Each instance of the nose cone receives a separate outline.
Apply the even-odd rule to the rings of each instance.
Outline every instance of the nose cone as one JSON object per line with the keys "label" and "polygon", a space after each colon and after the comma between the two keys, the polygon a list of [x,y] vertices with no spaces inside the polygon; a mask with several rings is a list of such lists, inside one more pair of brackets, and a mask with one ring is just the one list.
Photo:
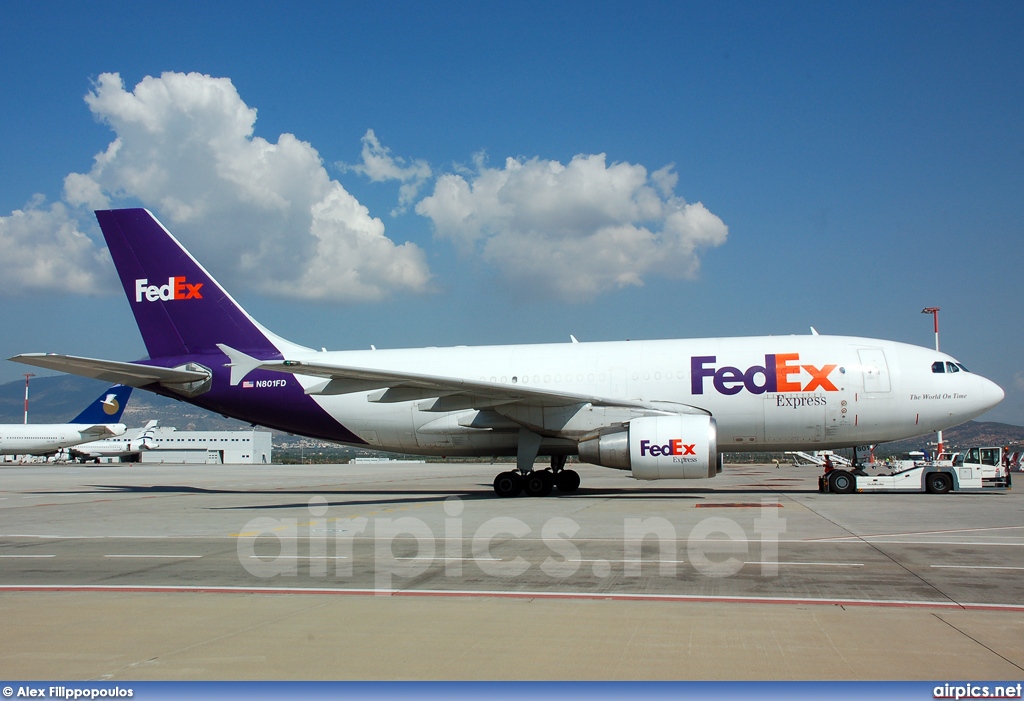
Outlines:
{"label": "nose cone", "polygon": [[982,385],[980,389],[981,393],[981,401],[985,412],[999,404],[1005,398],[1005,392],[1001,387],[987,378],[979,377]]}

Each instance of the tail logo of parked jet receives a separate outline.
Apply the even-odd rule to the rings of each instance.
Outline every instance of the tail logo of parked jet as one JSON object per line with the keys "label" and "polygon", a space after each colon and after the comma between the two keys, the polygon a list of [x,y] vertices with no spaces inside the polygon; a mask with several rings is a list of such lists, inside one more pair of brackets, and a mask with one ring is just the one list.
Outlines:
{"label": "tail logo of parked jet", "polygon": [[108,415],[114,416],[118,412],[120,405],[115,394],[112,393],[107,395],[101,403],[104,412]]}
{"label": "tail logo of parked jet", "polygon": [[135,279],[135,302],[140,303],[144,301],[150,302],[195,299],[203,299],[200,290],[204,283],[189,284],[184,276],[168,277],[167,285],[150,285],[148,279]]}

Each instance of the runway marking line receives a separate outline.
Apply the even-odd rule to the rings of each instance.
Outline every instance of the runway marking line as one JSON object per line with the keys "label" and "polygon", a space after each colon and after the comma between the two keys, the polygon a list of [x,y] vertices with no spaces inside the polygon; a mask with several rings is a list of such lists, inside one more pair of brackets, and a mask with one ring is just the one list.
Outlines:
{"label": "runway marking line", "polygon": [[813,566],[836,567],[864,567],[864,563],[821,562],[782,562],[760,561],[755,561],[751,562],[744,562],[745,565],[767,565],[790,566]]}
{"label": "runway marking line", "polygon": [[105,554],[103,558],[148,558],[171,559],[193,559],[202,558],[202,555],[174,555],[152,554]]}
{"label": "runway marking line", "polygon": [[346,556],[323,556],[301,555],[269,555],[265,556],[251,555],[248,558],[267,561],[272,561],[276,559],[315,560],[325,560],[350,559]]}
{"label": "runway marking line", "polygon": [[1008,566],[984,566],[962,565],[936,565],[934,564],[929,567],[936,568],[961,569],[976,569],[999,570],[1024,570],[1024,567]]}
{"label": "runway marking line", "polygon": [[855,535],[808,539],[809,541],[826,542],[840,541],[854,539],[907,536],[919,536],[941,534],[974,532],[979,531],[1014,530],[1024,529],[1024,526],[1004,526],[1002,527],[993,527],[958,529],[951,529],[924,531]]}
{"label": "runway marking line", "polygon": [[482,590],[417,590],[272,587],[95,585],[0,585],[0,593],[24,592],[155,593],[306,595],[473,598],[635,601],[686,603],[713,603],[811,605],[904,608],[937,608],[942,609],[999,611],[1024,613],[1024,604],[1001,604],[976,602],[806,598],[681,595],[665,594],[628,594],[569,592],[492,591]]}

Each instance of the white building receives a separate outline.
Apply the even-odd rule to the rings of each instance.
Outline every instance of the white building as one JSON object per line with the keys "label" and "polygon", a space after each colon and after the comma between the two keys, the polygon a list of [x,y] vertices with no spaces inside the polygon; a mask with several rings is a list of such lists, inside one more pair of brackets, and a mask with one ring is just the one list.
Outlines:
{"label": "white building", "polygon": [[130,429],[122,436],[82,444],[69,451],[71,459],[86,462],[132,462],[155,463],[221,464],[266,464],[271,462],[271,432],[254,430],[234,431],[178,431],[172,427],[157,427],[155,421],[143,428]]}
{"label": "white building", "polygon": [[157,428],[153,433],[150,449],[141,451],[141,463],[231,464],[267,464],[271,462],[272,441],[270,432],[254,430],[238,431],[178,431],[173,428]]}

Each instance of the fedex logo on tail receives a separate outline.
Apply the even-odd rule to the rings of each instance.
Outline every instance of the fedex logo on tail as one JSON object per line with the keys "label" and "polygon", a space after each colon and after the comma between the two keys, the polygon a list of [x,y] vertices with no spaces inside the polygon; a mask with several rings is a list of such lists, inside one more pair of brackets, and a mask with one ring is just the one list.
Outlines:
{"label": "fedex logo on tail", "polygon": [[175,300],[202,299],[200,289],[204,283],[191,284],[186,282],[186,277],[182,276],[168,278],[167,284],[159,286],[155,285],[149,285],[148,279],[135,279],[135,302],[149,301],[151,302],[160,300],[165,301]]}
{"label": "fedex logo on tail", "polygon": [[[820,368],[809,364],[801,364],[798,352],[781,354],[765,354],[765,365],[754,365],[744,370],[731,366],[715,367],[717,356],[695,356],[691,358],[691,393],[695,395],[704,394],[705,378],[711,378],[714,389],[723,395],[734,395],[745,389],[753,394],[784,392],[809,392],[819,389],[831,392],[839,390],[828,377],[838,365],[831,363]],[[806,383],[802,382],[802,370],[810,376]]]}

